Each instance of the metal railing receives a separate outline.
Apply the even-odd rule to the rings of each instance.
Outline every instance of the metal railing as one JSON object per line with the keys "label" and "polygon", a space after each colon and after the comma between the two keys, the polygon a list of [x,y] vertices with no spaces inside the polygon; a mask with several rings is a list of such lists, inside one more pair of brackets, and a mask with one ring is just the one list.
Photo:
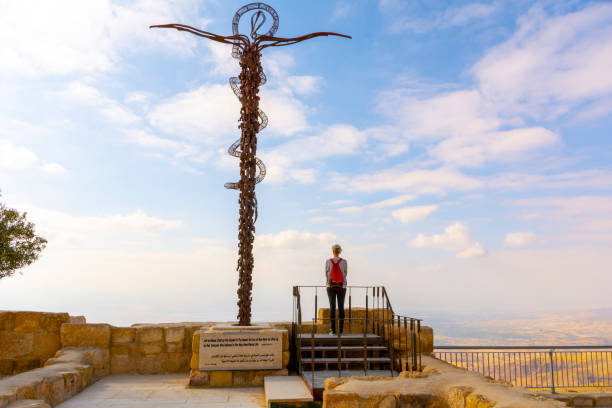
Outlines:
{"label": "metal railing", "polygon": [[610,371],[612,367],[612,346],[436,346],[433,355],[438,358],[458,367],[522,387],[533,389],[550,389],[553,394],[558,389],[589,388],[603,388],[612,387],[612,375]]}
{"label": "metal railing", "polygon": [[[344,325],[345,333],[359,334],[363,335],[363,357],[364,375],[366,375],[369,367],[368,352],[368,333],[380,337],[389,356],[389,367],[392,377],[396,371],[406,370],[411,371],[417,371],[421,369],[420,346],[421,319],[413,318],[394,314],[386,289],[382,286],[347,286],[348,307],[345,311]],[[293,286],[293,339],[294,351],[292,355],[297,359],[292,362],[299,374],[303,373],[302,360],[302,337],[296,334],[310,333],[311,353],[310,363],[314,382],[315,360],[315,341],[316,327],[322,320],[329,321],[327,317],[323,318],[319,317],[319,291],[326,292],[327,286]],[[337,364],[339,375],[341,377],[343,364],[348,366],[347,359],[343,357],[342,338],[337,330]],[[308,308],[313,311],[313,318],[304,320],[304,298],[302,292],[307,290],[314,292],[313,302]],[[305,328],[303,322],[311,320],[310,328]],[[354,297],[358,299],[357,303],[363,306],[355,306]],[[336,320],[338,324],[341,319],[336,314]],[[360,313],[364,317],[354,317]],[[364,296],[359,300],[359,293]]]}

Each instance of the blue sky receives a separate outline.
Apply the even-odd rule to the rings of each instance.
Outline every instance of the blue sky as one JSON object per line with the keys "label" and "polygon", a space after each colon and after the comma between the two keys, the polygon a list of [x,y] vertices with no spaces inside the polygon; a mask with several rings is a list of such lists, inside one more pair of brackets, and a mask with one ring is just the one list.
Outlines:
{"label": "blue sky", "polygon": [[[255,255],[254,320],[290,320],[291,285],[322,283],[323,264],[332,243],[340,243],[349,262],[349,283],[386,285],[400,312],[427,317],[428,313],[494,311],[513,313],[610,307],[612,228],[612,178],[610,137],[612,100],[612,3],[571,1],[464,2],[373,0],[288,2],[269,3],[280,13],[279,36],[295,36],[317,31],[335,31],[353,36],[352,40],[328,37],[264,51],[263,64],[269,82],[261,88],[262,106],[271,123],[259,136],[259,155],[269,168],[266,180],[257,186],[259,209]],[[232,14],[244,3],[231,1],[65,1],[10,1],[0,17],[0,185],[5,203],[26,211],[50,243],[39,261],[16,276],[0,282],[0,308],[54,310],[87,315],[91,320],[125,324],[139,321],[222,320],[235,317],[237,193],[223,189],[224,182],[236,180],[238,162],[225,151],[238,136],[239,105],[227,82],[239,69],[229,47],[173,30],[149,30],[148,25],[176,22],[230,35]]]}

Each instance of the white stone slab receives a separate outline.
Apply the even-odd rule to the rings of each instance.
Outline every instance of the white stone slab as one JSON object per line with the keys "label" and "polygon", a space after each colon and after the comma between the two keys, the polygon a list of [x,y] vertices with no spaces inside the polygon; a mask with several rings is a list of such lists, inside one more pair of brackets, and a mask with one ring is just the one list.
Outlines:
{"label": "white stone slab", "polygon": [[229,329],[225,331],[218,330],[200,331],[199,360],[199,369],[203,371],[216,370],[269,370],[282,368],[282,331],[277,329],[251,330]]}
{"label": "white stone slab", "polygon": [[266,405],[269,407],[272,402],[280,403],[303,402],[309,402],[313,401],[313,396],[301,377],[297,376],[268,376],[264,378],[264,389],[266,401]]}

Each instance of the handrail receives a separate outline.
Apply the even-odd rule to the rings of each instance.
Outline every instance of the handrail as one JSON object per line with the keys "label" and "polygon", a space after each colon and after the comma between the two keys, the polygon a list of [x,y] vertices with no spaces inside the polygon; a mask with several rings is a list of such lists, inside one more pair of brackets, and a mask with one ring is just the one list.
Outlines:
{"label": "handrail", "polygon": [[[420,340],[422,319],[394,314],[385,286],[373,286],[347,285],[348,299],[348,318],[344,317],[345,326],[351,334],[354,321],[363,321],[362,327],[364,344],[364,375],[367,375],[369,364],[367,352],[368,348],[368,333],[372,333],[380,337],[388,352],[391,375],[393,376],[396,368],[413,371],[421,369],[421,344]],[[294,318],[293,327],[294,333],[303,334],[302,318],[301,289],[314,289],[314,315],[310,331],[311,343],[310,351],[312,362],[303,364],[310,365],[314,374],[315,365],[314,352],[315,326],[319,321],[318,311],[318,289],[329,288],[324,285],[301,285],[293,287],[294,305]],[[353,307],[352,290],[364,290],[365,299],[365,317],[357,318],[353,317]],[[297,359],[294,363],[299,373],[302,373],[302,335],[293,335],[293,345]],[[340,334],[338,334],[338,371],[341,376],[343,353]]]}
{"label": "handrail", "polygon": [[435,346],[433,356],[451,364],[484,375],[519,386],[534,389],[549,388],[553,394],[559,388],[567,389],[580,388],[607,388],[612,387],[612,377],[610,369],[612,362],[612,346],[606,345],[557,345],[507,346]]}

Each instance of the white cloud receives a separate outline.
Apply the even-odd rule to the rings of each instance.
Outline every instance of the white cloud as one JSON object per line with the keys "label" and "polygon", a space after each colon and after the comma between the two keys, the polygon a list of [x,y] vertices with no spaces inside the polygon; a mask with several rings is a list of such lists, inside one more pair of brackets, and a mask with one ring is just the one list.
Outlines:
{"label": "white cloud", "polygon": [[76,215],[60,211],[25,205],[19,207],[27,210],[29,218],[35,222],[38,231],[49,241],[49,245],[58,248],[90,249],[113,248],[121,243],[133,243],[146,238],[150,239],[158,236],[164,232],[176,229],[182,226],[182,222],[178,220],[170,220],[151,216],[140,210],[125,214],[102,215],[98,216],[84,215]]}
{"label": "white cloud", "polygon": [[320,217],[314,217],[310,219],[310,221],[315,222],[325,222],[327,223],[336,221],[338,220],[334,217],[328,216],[322,216]]}
{"label": "white cloud", "polygon": [[[519,115],[536,118],[555,118],[577,107],[582,103],[610,95],[612,91],[612,78],[609,74],[612,70],[612,5],[601,3],[589,6],[579,11],[565,15],[548,17],[539,6],[534,6],[528,14],[519,19],[519,29],[509,40],[491,49],[473,68],[473,73],[483,94],[498,106],[505,116]],[[602,109],[600,115],[611,111]]]}
{"label": "white cloud", "polygon": [[363,145],[367,139],[365,133],[349,125],[338,124],[329,127],[317,135],[296,138],[271,149],[261,151],[260,156],[268,168],[267,181],[272,182],[281,182],[287,179],[295,179],[301,182],[305,181],[314,182],[315,169],[300,169],[295,167],[306,162],[313,166],[317,160],[332,156],[351,155],[356,153],[359,147]]}
{"label": "white cloud", "polygon": [[6,39],[0,51],[0,70],[13,76],[65,75],[77,73],[94,73],[112,70],[120,61],[120,50],[139,50],[154,47],[184,54],[192,52],[196,45],[195,39],[185,35],[176,35],[168,30],[148,30],[150,24],[180,21],[196,10],[196,1],[151,2],[144,0],[138,0],[126,5],[113,4],[110,0],[99,0],[83,2],[78,0],[65,0],[61,2],[43,2],[32,0],[23,0],[4,5],[0,19],[0,38]]}
{"label": "white cloud", "polygon": [[536,242],[536,235],[531,232],[512,232],[506,234],[505,241],[505,245],[512,247],[523,247]]}
{"label": "white cloud", "polygon": [[0,140],[0,169],[15,170],[25,169],[34,165],[38,160],[36,154],[23,147],[16,146],[7,140]]}
{"label": "white cloud", "polygon": [[438,209],[438,205],[427,205],[423,206],[418,206],[406,207],[392,211],[392,216],[397,219],[403,223],[407,223],[426,219],[429,215]]}
{"label": "white cloud", "polygon": [[430,31],[464,26],[479,20],[483,20],[502,9],[501,3],[497,2],[491,3],[484,3],[474,2],[465,4],[458,6],[451,6],[443,10],[437,11],[433,11],[428,7],[428,18],[424,18],[418,17],[420,4],[412,4],[395,0],[381,0],[379,3],[382,10],[389,15],[392,20],[391,25],[391,31],[398,32],[409,30],[418,33],[425,33]]}
{"label": "white cloud", "polygon": [[409,194],[405,194],[399,196],[365,205],[359,206],[350,206],[338,208],[338,211],[342,213],[357,213],[367,209],[378,209],[398,206],[415,199],[415,195]]}
{"label": "white cloud", "polygon": [[501,131],[475,136],[455,137],[444,140],[431,150],[431,154],[443,162],[465,167],[478,167],[488,162],[500,162],[525,160],[528,152],[552,146],[559,143],[560,139],[555,133],[541,127],[532,127],[505,131]]}
{"label": "white cloud", "polygon": [[41,165],[41,171],[42,171],[49,174],[58,175],[62,175],[66,173],[67,173],[67,171],[64,167],[57,163],[50,162],[46,162]]}
{"label": "white cloud", "polygon": [[299,250],[323,246],[331,246],[336,238],[335,234],[327,233],[322,233],[316,234],[308,232],[302,232],[295,230],[288,230],[273,234],[265,234],[256,236],[255,245],[258,248],[272,248],[295,249]]}
{"label": "white cloud", "polygon": [[369,174],[363,174],[351,177],[341,176],[333,178],[333,185],[343,190],[357,192],[396,191],[402,193],[408,193],[415,196],[430,194],[442,195],[452,191],[469,191],[482,188],[484,184],[481,180],[463,174],[452,168],[443,167],[436,169],[403,170],[398,168],[383,170]]}
{"label": "white cloud", "polygon": [[63,90],[54,94],[61,98],[72,102],[76,102],[80,104],[86,104],[93,107],[98,111],[100,115],[107,119],[110,123],[118,125],[127,125],[134,124],[140,121],[140,118],[118,102],[102,94],[97,88],[79,81],[73,81]]}
{"label": "white cloud", "polygon": [[455,252],[457,257],[462,258],[468,258],[486,255],[486,251],[481,244],[472,240],[471,232],[465,223],[457,222],[446,227],[444,234],[436,234],[429,236],[420,233],[415,239],[411,241],[410,245],[417,248],[437,248]]}
{"label": "white cloud", "polygon": [[598,235],[607,235],[612,229],[612,196],[582,196],[530,198],[510,201],[506,203],[520,208],[519,218],[530,222],[539,221],[553,227],[557,231],[575,231]]}
{"label": "white cloud", "polygon": [[612,184],[612,172],[608,170],[594,169],[589,170],[582,170],[567,172],[547,174],[538,174],[518,172],[511,172],[503,173],[490,177],[487,182],[488,187],[499,189],[514,190],[542,189],[553,190],[555,189],[564,190],[576,188],[590,188],[607,190]]}
{"label": "white cloud", "polygon": [[340,20],[346,19],[353,10],[354,5],[346,2],[345,1],[341,1],[336,4],[336,6],[332,13],[331,20],[332,22]]}

